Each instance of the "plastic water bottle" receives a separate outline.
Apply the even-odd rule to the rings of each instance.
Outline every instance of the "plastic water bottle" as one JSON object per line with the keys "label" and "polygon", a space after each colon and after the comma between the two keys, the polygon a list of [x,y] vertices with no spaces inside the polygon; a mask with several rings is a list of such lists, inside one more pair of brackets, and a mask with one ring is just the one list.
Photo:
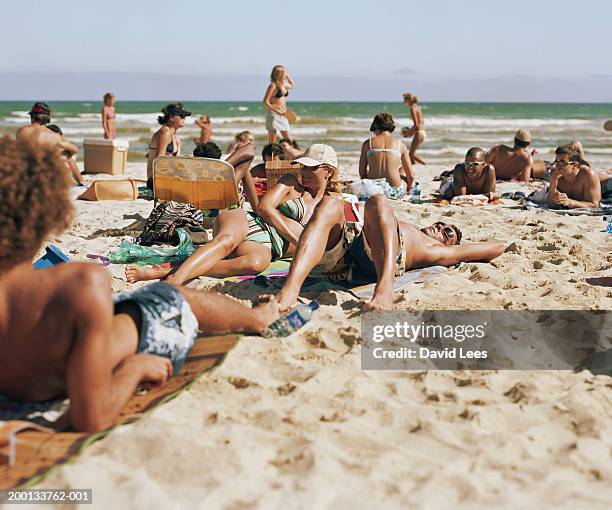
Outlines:
{"label": "plastic water bottle", "polygon": [[607,227],[606,231],[608,234],[612,234],[612,215],[610,216],[605,216],[604,215],[603,220],[607,222]]}
{"label": "plastic water bottle", "polygon": [[421,204],[421,190],[420,186],[418,182],[416,182],[413,187],[412,192],[412,200],[411,200],[413,204]]}
{"label": "plastic water bottle", "polygon": [[284,337],[288,336],[299,329],[307,323],[312,317],[314,310],[318,309],[320,305],[315,299],[308,304],[299,304],[285,315],[281,317],[271,324],[262,332],[262,336],[267,338],[276,337]]}

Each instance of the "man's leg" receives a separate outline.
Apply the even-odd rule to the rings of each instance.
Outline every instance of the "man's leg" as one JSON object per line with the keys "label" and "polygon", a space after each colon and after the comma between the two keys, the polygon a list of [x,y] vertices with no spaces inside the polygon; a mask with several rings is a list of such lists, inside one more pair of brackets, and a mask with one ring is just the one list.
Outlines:
{"label": "man's leg", "polygon": [[177,287],[177,289],[189,304],[198,321],[200,332],[207,333],[247,332],[258,333],[279,317],[278,303],[274,297],[270,297],[262,303],[250,308],[229,297],[213,292],[200,291],[183,287]]}
{"label": "man's leg", "polygon": [[377,195],[370,198],[366,203],[364,215],[364,225],[363,234],[370,248],[377,275],[377,282],[372,300],[364,306],[363,310],[382,309],[391,309],[393,304],[393,283],[396,270],[396,259],[399,248],[398,221],[391,205],[383,195]]}
{"label": "man's leg", "polygon": [[287,280],[278,296],[281,311],[288,309],[296,303],[303,282],[310,273],[320,262],[326,250],[330,249],[337,245],[342,239],[344,224],[344,205],[341,199],[330,197],[324,197],[316,208],[312,217],[301,235],[290,269]]}

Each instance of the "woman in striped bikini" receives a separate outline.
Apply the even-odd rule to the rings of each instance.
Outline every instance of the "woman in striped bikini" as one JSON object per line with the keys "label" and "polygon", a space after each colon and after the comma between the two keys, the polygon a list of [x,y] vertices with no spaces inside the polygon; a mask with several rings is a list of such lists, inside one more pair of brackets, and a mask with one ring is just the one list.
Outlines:
{"label": "woman in striped bikini", "polygon": [[126,273],[129,282],[162,278],[178,286],[200,276],[226,277],[261,273],[274,260],[293,255],[300,236],[312,213],[323,197],[339,191],[338,168],[336,153],[332,147],[322,144],[313,144],[303,156],[295,161],[303,165],[301,185],[293,175],[286,175],[261,199],[256,214],[239,209],[221,211],[216,219],[213,240],[195,251],[190,257],[177,266],[169,265],[146,267],[133,266]]}

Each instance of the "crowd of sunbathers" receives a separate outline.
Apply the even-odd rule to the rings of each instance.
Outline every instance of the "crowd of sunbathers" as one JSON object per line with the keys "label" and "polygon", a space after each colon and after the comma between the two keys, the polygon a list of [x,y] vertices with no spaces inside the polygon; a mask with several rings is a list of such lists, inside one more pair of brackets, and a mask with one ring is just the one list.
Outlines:
{"label": "crowd of sunbathers", "polygon": [[[113,297],[109,272],[97,264],[73,262],[38,271],[32,268],[32,260],[48,236],[59,234],[69,226],[73,214],[67,168],[76,148],[47,126],[51,112],[45,103],[37,103],[30,112],[32,124],[19,129],[15,140],[8,136],[0,140],[0,355],[0,393],[19,400],[42,401],[67,394],[70,399],[72,424],[77,430],[94,431],[108,428],[141,383],[162,384],[180,369],[199,332],[207,334],[231,332],[258,333],[296,303],[304,280],[314,271],[333,280],[346,279],[376,283],[373,297],[364,310],[392,308],[394,277],[410,269],[472,261],[489,261],[504,253],[503,241],[461,243],[463,234],[457,226],[440,222],[421,228],[399,221],[387,196],[377,193],[365,202],[362,228],[352,228],[345,218],[336,151],[329,144],[315,143],[302,152],[291,138],[264,147],[263,161],[283,154],[301,167],[300,176],[285,175],[259,198],[252,179],[266,172],[260,164],[250,169],[256,149],[248,132],[238,137],[227,160],[235,167],[237,183],[242,184],[251,210],[241,207],[220,211],[214,223],[213,238],[180,264],[147,268],[128,266],[125,273],[129,282],[154,279],[161,280]],[[359,171],[362,178],[385,178],[392,198],[399,198],[412,186],[414,175],[407,146],[392,137],[395,125],[390,114],[376,114],[371,126],[372,136],[363,144]],[[518,131],[514,148],[496,146],[487,154],[471,148],[464,163],[455,168],[453,189],[460,193],[480,193],[494,185],[496,176],[528,178],[525,165],[536,168],[528,151],[530,133]],[[275,259],[292,258],[287,279],[278,296],[265,296],[249,307],[221,294],[185,288],[186,282],[203,275],[220,277],[260,273]],[[575,152],[559,148],[550,176],[550,197],[562,204],[564,196],[571,198],[576,182],[585,190],[593,172]],[[189,114],[179,102],[165,107],[159,123],[174,129],[156,131],[149,148],[157,155],[180,155],[180,143],[175,131]],[[194,153],[196,157],[220,158],[222,152],[213,142],[199,140]]]}

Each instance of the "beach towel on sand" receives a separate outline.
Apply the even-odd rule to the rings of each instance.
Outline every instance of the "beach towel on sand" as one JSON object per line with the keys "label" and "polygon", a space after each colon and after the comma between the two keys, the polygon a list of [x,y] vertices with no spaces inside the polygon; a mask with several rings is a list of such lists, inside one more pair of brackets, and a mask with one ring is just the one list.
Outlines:
{"label": "beach towel on sand", "polygon": [[[82,452],[85,447],[108,434],[112,429],[96,434],[71,431],[66,428],[67,421],[65,413],[54,418],[47,412],[45,416],[48,419],[44,428],[29,419],[27,414],[20,420],[11,419],[3,422],[0,415],[0,490],[18,487],[27,487],[40,482],[54,465],[63,463]],[[146,391],[142,390],[136,393],[125,405],[116,421],[115,426],[125,425],[134,421],[157,406],[168,401],[190,386],[206,371],[219,364],[223,359],[226,353],[234,347],[239,339],[240,335],[223,335],[202,338],[198,339],[178,374],[169,379],[164,386]],[[28,406],[23,403],[15,403],[13,407],[5,398],[4,406],[14,411],[19,408],[27,410]]]}
{"label": "beach towel on sand", "polygon": [[542,209],[562,215],[569,215],[576,216],[580,215],[597,216],[612,214],[612,200],[604,200],[600,201],[600,208],[587,208],[559,209],[551,208],[545,203],[538,203],[528,200],[523,205],[523,207],[528,210]]}
{"label": "beach towel on sand", "polygon": [[[349,281],[345,282],[339,281],[330,281],[322,276],[308,276],[302,288],[306,291],[322,291],[338,287],[346,289],[355,296],[362,299],[370,299],[374,294],[375,283],[360,284],[360,282]],[[284,283],[282,279],[288,275],[291,260],[282,259],[274,262],[263,272],[258,275],[237,276],[225,278],[224,281],[241,282],[255,279],[255,284],[281,289]],[[434,266],[426,268],[410,270],[394,279],[394,292],[398,292],[411,284],[422,283],[452,270],[453,269],[442,266]]]}

